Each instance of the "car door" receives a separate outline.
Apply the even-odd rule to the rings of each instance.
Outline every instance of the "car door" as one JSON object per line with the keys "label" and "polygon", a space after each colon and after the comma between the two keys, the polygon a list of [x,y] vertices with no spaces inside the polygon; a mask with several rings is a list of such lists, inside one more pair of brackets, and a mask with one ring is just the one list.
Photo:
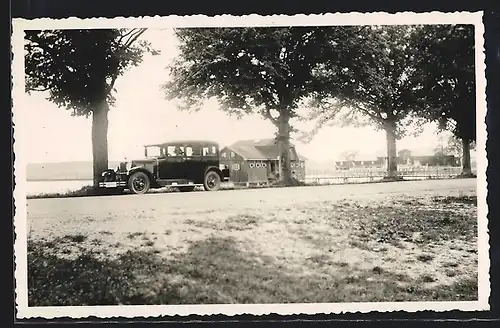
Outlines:
{"label": "car door", "polygon": [[175,179],[173,180],[183,179],[184,175],[184,169],[185,155],[183,146],[173,145],[167,145],[166,148],[166,157],[160,162],[159,167],[159,173],[160,179]]}
{"label": "car door", "polygon": [[204,168],[205,164],[204,165],[203,159],[201,145],[197,144],[190,144],[186,146],[186,160],[184,170],[184,178],[197,183],[201,183],[203,179]]}

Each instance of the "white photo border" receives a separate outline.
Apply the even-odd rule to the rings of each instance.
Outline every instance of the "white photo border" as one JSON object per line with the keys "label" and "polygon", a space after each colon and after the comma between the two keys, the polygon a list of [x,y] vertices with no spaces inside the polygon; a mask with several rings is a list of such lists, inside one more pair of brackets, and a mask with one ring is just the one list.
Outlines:
{"label": "white photo border", "polygon": [[[464,12],[444,13],[438,12],[420,13],[406,12],[391,14],[382,12],[368,13],[357,13],[333,13],[317,15],[277,15],[263,16],[255,14],[242,16],[223,15],[210,17],[204,15],[126,18],[126,17],[81,19],[77,18],[57,19],[13,19],[12,49],[13,53],[12,73],[13,87],[12,93],[13,103],[14,145],[15,158],[14,169],[15,178],[14,201],[15,208],[14,225],[16,239],[14,244],[15,266],[15,285],[17,318],[55,318],[60,317],[83,318],[93,316],[102,318],[121,317],[125,318],[142,317],[205,315],[225,315],[230,316],[243,314],[258,315],[277,314],[281,315],[306,314],[327,314],[402,311],[412,312],[429,310],[438,312],[454,310],[470,311],[489,310],[490,283],[489,278],[489,240],[487,222],[486,140],[487,136],[485,119],[486,115],[486,91],[483,12]],[[28,131],[23,131],[23,122],[16,114],[16,108],[23,106],[24,84],[24,31],[38,29],[115,28],[129,27],[158,29],[172,27],[198,27],[285,26],[369,25],[409,25],[412,24],[471,24],[475,26],[476,78],[477,152],[478,240],[478,301],[468,302],[394,302],[372,303],[323,303],[289,304],[183,305],[111,306],[29,307],[27,291],[27,235],[26,194],[26,164],[23,145]]]}

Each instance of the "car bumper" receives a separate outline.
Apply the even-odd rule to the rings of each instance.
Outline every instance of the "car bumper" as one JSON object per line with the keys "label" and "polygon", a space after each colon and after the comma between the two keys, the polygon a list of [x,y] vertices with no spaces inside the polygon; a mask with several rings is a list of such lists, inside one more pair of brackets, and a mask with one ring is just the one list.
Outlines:
{"label": "car bumper", "polygon": [[126,187],[127,184],[126,181],[113,181],[109,182],[100,182],[99,185],[100,188],[113,188]]}

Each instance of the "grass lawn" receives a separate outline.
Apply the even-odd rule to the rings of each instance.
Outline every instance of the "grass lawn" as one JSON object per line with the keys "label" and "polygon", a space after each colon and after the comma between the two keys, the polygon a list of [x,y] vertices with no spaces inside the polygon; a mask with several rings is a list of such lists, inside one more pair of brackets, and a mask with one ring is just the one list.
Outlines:
{"label": "grass lawn", "polygon": [[395,196],[383,201],[341,200],[231,209],[225,212],[215,209],[201,213],[195,211],[172,213],[167,217],[154,216],[154,221],[140,220],[142,213],[128,214],[130,218],[106,218],[76,217],[66,222],[61,218],[31,223],[31,231],[28,237],[28,290],[29,306],[145,304],[281,303],[312,302],[443,301],[477,300],[477,220],[475,195],[428,197]]}

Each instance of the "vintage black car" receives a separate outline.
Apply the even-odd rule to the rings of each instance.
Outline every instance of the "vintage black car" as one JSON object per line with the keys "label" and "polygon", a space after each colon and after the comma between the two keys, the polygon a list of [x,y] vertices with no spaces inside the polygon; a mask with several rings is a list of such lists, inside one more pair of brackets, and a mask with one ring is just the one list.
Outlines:
{"label": "vintage black car", "polygon": [[144,146],[144,159],[121,163],[117,169],[108,169],[102,173],[102,181],[98,185],[103,188],[127,189],[136,194],[143,194],[152,188],[159,188],[167,186],[177,187],[181,192],[193,191],[196,186],[202,186],[207,191],[214,191],[219,189],[222,181],[229,181],[229,168],[219,163],[219,146],[216,142],[204,140],[186,140],[184,141],[174,141]]}

